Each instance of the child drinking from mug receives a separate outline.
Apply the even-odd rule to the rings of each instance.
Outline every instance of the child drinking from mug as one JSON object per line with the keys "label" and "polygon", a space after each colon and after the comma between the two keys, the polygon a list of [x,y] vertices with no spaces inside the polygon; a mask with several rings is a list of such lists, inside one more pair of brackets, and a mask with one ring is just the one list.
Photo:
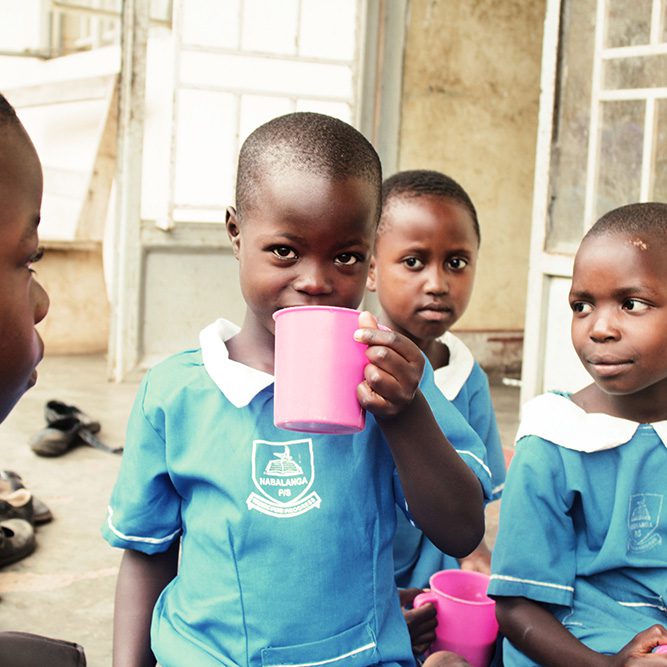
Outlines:
{"label": "child drinking from mug", "polygon": [[[117,586],[113,665],[127,667],[152,663],[155,656],[163,667],[239,664],[261,666],[296,664],[413,665],[411,647],[393,584],[391,544],[395,527],[395,503],[405,508],[441,548],[463,557],[475,547],[483,532],[483,497],[491,492],[482,444],[458,412],[440,397],[419,349],[401,333],[379,330],[369,312],[360,316],[356,340],[368,345],[364,382],[357,388],[358,399],[368,413],[365,431],[352,435],[321,435],[281,431],[273,423],[274,312],[299,304],[357,307],[362,299],[380,208],[381,167],[376,151],[359,132],[339,120],[319,114],[295,113],[273,119],[253,132],[243,144],[239,158],[235,209],[227,209],[227,231],[239,265],[241,289],[248,309],[241,329],[221,319],[201,332],[201,348],[176,355],[152,369],[142,382],[129,423],[127,442],[104,533],[110,543],[125,549]],[[270,461],[289,458],[313,501],[305,507],[270,493],[261,480],[271,476]]]}
{"label": "child drinking from mug", "polygon": [[543,665],[556,667],[591,666],[667,665],[667,655],[651,655],[654,648],[667,642],[667,520],[664,475],[667,460],[667,203],[646,203],[623,206],[604,215],[585,236],[576,254],[569,300],[572,313],[571,334],[574,348],[594,382],[576,393],[547,393],[525,404],[503,501],[489,593],[496,598],[498,621],[506,639],[503,654],[505,666]]}
{"label": "child drinking from mug", "polygon": [[[376,293],[381,307],[380,322],[410,338],[423,352],[433,367],[436,386],[457,408],[480,437],[485,446],[493,487],[492,501],[500,498],[505,478],[505,464],[487,377],[466,345],[449,330],[466,311],[472,292],[479,253],[480,231],[476,210],[468,194],[459,184],[447,175],[432,170],[412,170],[400,172],[386,179],[382,189],[383,207],[367,283],[368,288]],[[438,570],[462,567],[488,574],[490,570],[490,551],[483,540],[471,555],[459,561],[438,549],[423,533],[400,514],[397,518],[398,528],[394,543],[395,573],[416,652],[425,650],[434,637],[433,609],[429,606],[413,610],[409,608],[414,597],[428,585],[429,577]]]}

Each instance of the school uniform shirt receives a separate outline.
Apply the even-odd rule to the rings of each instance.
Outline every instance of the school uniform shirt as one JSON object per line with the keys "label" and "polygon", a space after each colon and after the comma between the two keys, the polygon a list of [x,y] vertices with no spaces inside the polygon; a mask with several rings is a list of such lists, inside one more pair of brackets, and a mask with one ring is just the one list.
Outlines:
{"label": "school uniform shirt", "polygon": [[[179,573],[160,595],[153,614],[151,637],[153,651],[162,667],[205,667],[216,665],[286,666],[291,665],[413,665],[410,641],[393,583],[392,539],[395,527],[394,503],[406,505],[391,454],[374,418],[369,413],[365,429],[358,434],[333,436],[292,432],[276,428],[273,423],[273,376],[229,359],[225,342],[239,329],[220,319],[201,333],[201,349],[175,355],[153,368],[143,380],[129,421],[127,442],[103,534],[112,545],[151,554],[164,551],[176,540],[182,540]],[[490,478],[481,442],[455,409],[441,397],[436,412],[440,424],[490,495]],[[429,402],[440,396],[427,369],[420,385]]]}
{"label": "school uniform shirt", "polygon": [[[458,410],[479,436],[486,448],[486,457],[492,479],[491,501],[501,498],[506,473],[505,460],[490,392],[488,378],[473,356],[469,348],[458,337],[447,331],[439,340],[448,347],[450,354],[448,365],[434,370],[435,383],[442,393]],[[429,586],[429,579],[432,574],[443,569],[459,569],[459,563],[457,559],[442,552],[399,510],[397,514],[397,530],[394,542],[395,576],[397,585],[402,588],[424,588]]]}
{"label": "school uniform shirt", "polygon": [[[494,596],[520,596],[544,604],[572,634],[598,653],[615,654],[637,634],[655,623],[667,623],[667,515],[664,471],[667,465],[667,421],[651,424],[642,424],[599,413],[587,413],[563,394],[549,393],[527,402],[517,436],[517,444],[504,493],[498,534],[492,558],[492,574],[489,593]],[[506,667],[536,665],[505,640],[502,652]]]}

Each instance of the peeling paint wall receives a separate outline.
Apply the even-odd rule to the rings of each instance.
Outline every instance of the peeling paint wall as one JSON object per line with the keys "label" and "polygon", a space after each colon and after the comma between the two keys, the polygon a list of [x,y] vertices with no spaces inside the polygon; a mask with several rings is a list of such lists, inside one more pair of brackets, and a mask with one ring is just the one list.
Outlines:
{"label": "peeling paint wall", "polygon": [[473,297],[466,313],[456,326],[457,330],[480,331],[493,330],[516,331],[523,329],[524,321],[539,94],[542,39],[545,1],[538,0],[410,0],[405,53],[399,164],[400,169],[429,168],[445,172],[460,182],[470,195],[478,211],[482,233],[482,245]]}

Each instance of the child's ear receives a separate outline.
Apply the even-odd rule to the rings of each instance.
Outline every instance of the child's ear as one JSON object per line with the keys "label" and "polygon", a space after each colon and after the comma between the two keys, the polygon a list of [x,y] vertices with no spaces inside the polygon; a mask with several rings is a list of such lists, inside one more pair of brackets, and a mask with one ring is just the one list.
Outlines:
{"label": "child's ear", "polygon": [[225,221],[227,233],[231,243],[234,256],[238,260],[240,244],[240,230],[237,213],[234,207],[228,206],[225,212]]}
{"label": "child's ear", "polygon": [[369,291],[374,292],[376,291],[376,263],[374,255],[372,255],[370,261],[369,269],[367,277],[366,286]]}

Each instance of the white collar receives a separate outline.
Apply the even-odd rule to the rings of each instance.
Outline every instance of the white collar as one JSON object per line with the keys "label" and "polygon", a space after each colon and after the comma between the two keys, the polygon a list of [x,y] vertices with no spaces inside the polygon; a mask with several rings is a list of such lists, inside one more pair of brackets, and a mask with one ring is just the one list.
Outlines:
{"label": "white collar", "polygon": [[[543,438],[565,448],[589,453],[614,448],[629,442],[635,434],[640,424],[636,422],[602,413],[587,413],[566,396],[554,393],[546,393],[530,400],[522,408],[522,416],[516,438],[517,443],[524,436],[533,435]],[[666,447],[667,445],[667,420],[650,424]]]}
{"label": "white collar", "polygon": [[474,365],[474,357],[468,347],[457,337],[448,331],[438,339],[449,348],[449,360],[447,366],[439,368],[434,371],[435,380],[438,387],[448,400],[454,400],[458,395],[471,373]]}
{"label": "white collar", "polygon": [[230,402],[238,408],[247,406],[256,395],[262,390],[274,382],[274,376],[230,359],[227,347],[225,342],[241,331],[238,326],[222,318],[209,325],[201,331],[199,336],[203,362],[205,369],[210,377]]}

